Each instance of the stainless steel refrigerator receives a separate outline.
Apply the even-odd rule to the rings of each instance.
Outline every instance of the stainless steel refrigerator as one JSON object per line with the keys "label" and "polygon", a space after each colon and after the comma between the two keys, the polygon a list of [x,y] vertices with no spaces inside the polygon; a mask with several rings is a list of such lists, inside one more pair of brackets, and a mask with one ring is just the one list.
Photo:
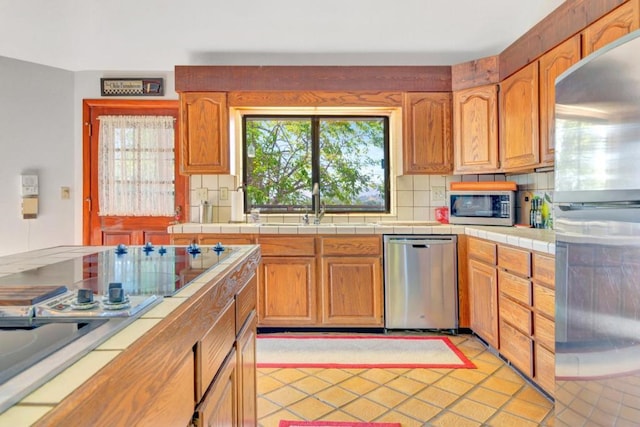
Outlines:
{"label": "stainless steel refrigerator", "polygon": [[556,233],[556,376],[555,401],[556,426],[615,426],[640,425],[640,32],[637,31],[584,59],[561,75],[556,82],[554,226]]}

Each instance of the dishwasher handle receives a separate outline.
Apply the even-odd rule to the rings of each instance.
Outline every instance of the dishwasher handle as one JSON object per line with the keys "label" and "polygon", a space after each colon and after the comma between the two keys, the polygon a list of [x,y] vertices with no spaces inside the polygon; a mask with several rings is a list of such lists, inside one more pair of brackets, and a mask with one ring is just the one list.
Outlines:
{"label": "dishwasher handle", "polygon": [[389,239],[387,244],[406,245],[410,245],[414,247],[428,247],[432,245],[436,245],[449,244],[453,243],[453,240],[449,239]]}
{"label": "dishwasher handle", "polygon": [[427,249],[430,248],[430,245],[424,244],[412,244],[412,247],[416,249],[427,248]]}

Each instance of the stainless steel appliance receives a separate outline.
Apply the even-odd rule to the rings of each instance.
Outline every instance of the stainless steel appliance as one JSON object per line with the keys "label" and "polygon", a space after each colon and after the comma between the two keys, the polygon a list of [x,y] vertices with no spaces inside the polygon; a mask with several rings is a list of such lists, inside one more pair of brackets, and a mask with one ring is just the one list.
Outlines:
{"label": "stainless steel appliance", "polygon": [[231,254],[234,249],[218,247],[201,248],[196,246],[157,248],[149,246],[109,249],[0,277],[0,412],[103,342],[166,297],[170,296]]}
{"label": "stainless steel appliance", "polygon": [[450,218],[449,223],[454,224],[485,225],[493,225],[510,226],[515,223],[515,191],[451,191],[449,195]]}
{"label": "stainless steel appliance", "polygon": [[385,311],[385,329],[426,329],[457,330],[458,326],[457,261],[457,237],[453,235],[385,235],[384,240]]}
{"label": "stainless steel appliance", "polygon": [[596,425],[637,425],[640,405],[640,40],[640,32],[636,32],[586,58],[559,77],[556,83],[556,91],[554,224],[556,232],[556,358],[555,421],[557,426]]}

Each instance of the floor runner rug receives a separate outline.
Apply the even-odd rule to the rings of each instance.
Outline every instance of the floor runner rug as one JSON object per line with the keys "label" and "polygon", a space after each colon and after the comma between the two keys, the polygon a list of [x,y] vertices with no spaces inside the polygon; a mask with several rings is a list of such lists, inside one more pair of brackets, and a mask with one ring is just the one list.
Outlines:
{"label": "floor runner rug", "polygon": [[258,368],[284,368],[307,367],[334,368],[475,368],[474,364],[446,337],[346,335],[314,335],[268,334],[258,336],[256,357]]}
{"label": "floor runner rug", "polygon": [[401,423],[386,423],[364,422],[351,422],[329,421],[297,421],[281,420],[278,427],[322,427],[333,426],[356,427],[401,427]]}

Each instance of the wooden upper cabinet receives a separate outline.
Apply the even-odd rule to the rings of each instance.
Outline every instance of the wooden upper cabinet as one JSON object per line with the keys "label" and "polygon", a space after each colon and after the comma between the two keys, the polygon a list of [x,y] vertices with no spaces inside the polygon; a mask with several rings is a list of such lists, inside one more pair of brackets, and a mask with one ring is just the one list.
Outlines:
{"label": "wooden upper cabinet", "polygon": [[497,85],[486,85],[458,91],[453,93],[454,174],[493,172],[499,169],[498,150],[498,116]]}
{"label": "wooden upper cabinet", "polygon": [[539,109],[538,64],[536,60],[501,82],[499,96],[500,148],[501,169],[506,172],[531,170],[539,164]]}
{"label": "wooden upper cabinet", "polygon": [[639,28],[640,26],[640,9],[638,0],[630,0],[592,24],[585,28],[582,34],[582,55],[586,56],[615,40]]}
{"label": "wooden upper cabinet", "polygon": [[230,174],[229,143],[229,125],[226,93],[206,92],[186,92],[180,94],[181,135],[182,157],[182,165],[181,172],[185,174]]}
{"label": "wooden upper cabinet", "polygon": [[451,134],[451,93],[438,93],[409,92],[404,94],[403,105],[403,170],[405,174],[447,174],[453,171],[453,152]]}
{"label": "wooden upper cabinet", "polygon": [[555,144],[555,82],[556,78],[574,64],[579,61],[581,57],[580,36],[577,35],[559,45],[542,56],[539,60],[540,84],[539,90],[540,110],[540,161],[541,167],[554,164]]}

